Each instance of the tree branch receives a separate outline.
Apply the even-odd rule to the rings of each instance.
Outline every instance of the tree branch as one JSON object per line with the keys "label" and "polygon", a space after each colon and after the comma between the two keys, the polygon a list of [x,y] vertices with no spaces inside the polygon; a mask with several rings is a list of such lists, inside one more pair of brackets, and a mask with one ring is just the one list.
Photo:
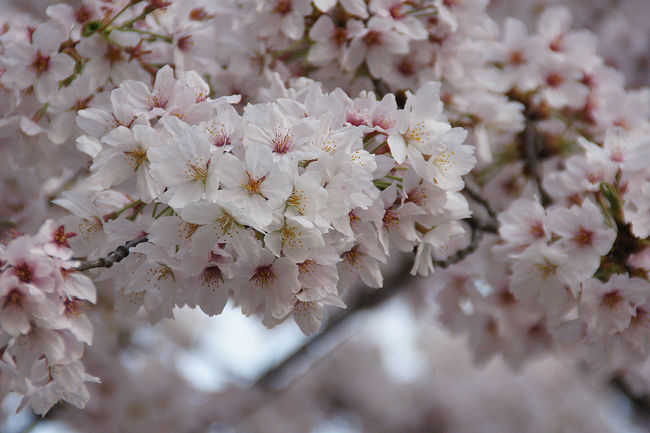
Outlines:
{"label": "tree branch", "polygon": [[552,199],[542,185],[540,168],[538,159],[539,145],[539,136],[536,130],[535,122],[529,119],[526,122],[524,133],[524,156],[526,163],[540,196],[542,206],[546,207],[552,203]]}
{"label": "tree branch", "polygon": [[472,219],[467,221],[471,228],[471,236],[470,243],[464,248],[458,251],[453,255],[443,260],[433,260],[434,265],[442,268],[446,268],[461,261],[470,254],[477,250],[481,239],[484,232],[496,233],[496,230],[492,231],[492,228],[479,225]]}
{"label": "tree branch", "polygon": [[148,241],[147,234],[139,238],[131,240],[120,246],[115,250],[109,253],[106,257],[102,257],[92,261],[81,261],[79,265],[74,269],[78,271],[83,271],[94,268],[109,268],[129,255],[129,249],[136,246],[141,243]]}
{"label": "tree branch", "polygon": [[620,375],[613,378],[610,383],[611,383],[612,387],[624,395],[631,403],[637,416],[646,420],[650,420],[650,395],[637,395],[626,382],[624,378]]}
{"label": "tree branch", "polygon": [[357,312],[377,306],[401,291],[410,275],[411,262],[410,258],[402,260],[397,271],[390,276],[382,289],[372,289],[363,291],[358,297],[349,302],[347,310],[340,310],[330,316],[322,330],[312,338],[306,342],[278,364],[269,369],[256,380],[252,387],[266,389],[273,388],[286,372],[299,363],[304,362],[309,355],[317,346],[325,341],[330,334],[338,328]]}
{"label": "tree branch", "polygon": [[467,195],[469,197],[473,200],[479,204],[484,208],[494,224],[497,225],[497,214],[487,200],[481,196],[480,196],[478,192],[474,190],[472,186],[471,186],[466,182],[463,190]]}
{"label": "tree branch", "polygon": [[[410,273],[412,258],[402,260],[397,271],[393,273],[385,283],[382,289],[365,290],[356,298],[349,302],[347,310],[340,310],[331,316],[320,332],[297,349],[282,361],[268,370],[255,381],[252,387],[266,389],[273,388],[287,371],[299,363],[304,361],[315,348],[325,340],[334,331],[357,312],[375,307],[397,294],[406,286],[405,282],[411,277]],[[467,222],[471,225],[472,232],[470,244],[445,260],[434,261],[434,265],[444,268],[461,261],[477,249],[484,232],[496,232],[495,228],[482,226],[473,219],[469,219]]]}

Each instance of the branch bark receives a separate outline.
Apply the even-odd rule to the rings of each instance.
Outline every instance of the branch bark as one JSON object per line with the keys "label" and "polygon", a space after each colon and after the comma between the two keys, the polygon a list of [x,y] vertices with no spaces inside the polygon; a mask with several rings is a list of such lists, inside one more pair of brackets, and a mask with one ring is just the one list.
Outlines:
{"label": "branch bark", "polygon": [[127,256],[128,256],[130,248],[134,247],[141,243],[148,241],[147,234],[139,238],[131,240],[120,246],[115,250],[109,253],[106,257],[102,257],[91,261],[81,261],[79,265],[74,269],[78,271],[83,271],[94,268],[110,268],[114,264],[119,262]]}
{"label": "branch bark", "polygon": [[[302,345],[282,361],[265,372],[254,382],[253,387],[263,389],[271,389],[275,387],[287,370],[293,370],[289,368],[306,360],[310,353],[332,333],[358,312],[375,307],[402,291],[406,286],[405,282],[411,277],[410,270],[412,265],[410,256],[408,259],[403,259],[398,268],[385,282],[383,289],[368,289],[364,291],[356,298],[348,303],[348,308],[331,315],[320,332]],[[493,232],[493,228],[481,226],[476,220],[470,218],[469,222],[472,232],[470,244],[445,260],[433,261],[436,266],[444,268],[461,261],[477,249],[484,232]]]}
{"label": "branch bark", "polygon": [[625,396],[633,406],[635,414],[646,421],[650,421],[650,395],[639,395],[633,391],[631,387],[628,385],[623,377],[619,375],[613,378],[610,383],[612,387]]}
{"label": "branch bark", "polygon": [[386,280],[383,289],[367,289],[360,295],[348,303],[348,308],[344,310],[339,310],[329,318],[321,331],[297,349],[282,361],[265,372],[253,383],[254,388],[269,389],[273,388],[289,368],[305,360],[314,349],[323,342],[337,329],[356,313],[360,311],[372,308],[391,298],[403,289],[405,280],[410,277],[411,259],[403,259],[398,268],[399,269]]}
{"label": "branch bark", "polygon": [[539,136],[537,133],[535,123],[533,120],[527,120],[524,132],[524,157],[536,187],[539,193],[542,206],[546,207],[552,203],[552,199],[542,185],[541,174],[538,157],[539,150]]}
{"label": "branch bark", "polygon": [[466,182],[463,190],[467,195],[471,199],[479,204],[485,209],[493,224],[496,225],[498,220],[496,211],[492,207],[485,198],[484,198],[470,185]]}
{"label": "branch bark", "polygon": [[470,254],[477,250],[484,232],[496,233],[496,229],[489,226],[488,227],[480,225],[471,219],[468,222],[471,228],[471,236],[470,243],[464,248],[458,251],[453,255],[444,260],[434,260],[433,263],[436,267],[446,268],[461,261]]}

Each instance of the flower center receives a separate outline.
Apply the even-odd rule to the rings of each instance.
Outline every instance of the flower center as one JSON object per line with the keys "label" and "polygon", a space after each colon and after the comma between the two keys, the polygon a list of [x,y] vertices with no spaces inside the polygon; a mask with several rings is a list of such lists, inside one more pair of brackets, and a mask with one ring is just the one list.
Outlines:
{"label": "flower center", "polygon": [[267,287],[272,284],[276,277],[271,269],[271,265],[266,266],[258,267],[253,275],[250,280],[255,282],[256,285],[263,289]]}
{"label": "flower center", "polygon": [[301,277],[303,277],[307,275],[311,275],[313,272],[313,267],[316,263],[312,260],[308,259],[301,263],[298,263],[299,275]]}
{"label": "flower center", "polygon": [[222,147],[226,145],[231,145],[231,140],[227,133],[225,129],[225,125],[220,122],[216,122],[209,126],[206,131],[213,139],[213,144],[217,147]]}
{"label": "flower center", "polygon": [[545,234],[545,231],[543,225],[541,221],[534,221],[530,226],[530,233],[533,238],[538,239],[543,238]]}
{"label": "flower center", "polygon": [[[171,268],[165,265],[159,264],[158,268],[154,267],[150,268],[146,273],[148,275],[147,280],[148,282],[152,282],[152,278],[156,281],[160,281],[169,277],[173,278],[173,272]],[[156,285],[155,281],[154,285]]]}
{"label": "flower center", "polygon": [[511,53],[510,58],[509,60],[512,65],[520,65],[524,63],[524,59],[523,55],[520,51],[516,51]]}
{"label": "flower center", "polygon": [[611,309],[615,308],[623,299],[619,294],[618,290],[613,290],[603,295],[601,303],[601,306]]}
{"label": "flower center", "polygon": [[399,225],[399,215],[394,209],[390,208],[391,209],[386,209],[384,216],[382,219],[383,224],[388,228],[396,229]]}
{"label": "flower center", "polygon": [[83,301],[79,299],[72,297],[74,298],[69,298],[64,301],[64,305],[65,309],[64,311],[65,315],[69,317],[71,316],[75,317],[80,315],[82,312]]}
{"label": "flower center", "polygon": [[39,49],[36,57],[31,65],[34,70],[39,77],[45,72],[49,69],[50,57],[42,54]]}
{"label": "flower center", "polygon": [[401,2],[399,3],[393,4],[389,9],[390,14],[393,19],[398,20],[402,19],[406,17],[406,14],[402,9],[403,4]]}
{"label": "flower center", "polygon": [[190,239],[198,229],[201,226],[198,224],[186,222],[184,224],[180,225],[178,231],[179,231],[179,235],[185,238],[186,239]]}
{"label": "flower center", "polygon": [[588,230],[581,226],[575,236],[571,240],[578,245],[583,248],[588,246],[592,244],[593,232]]}
{"label": "flower center", "polygon": [[425,122],[419,122],[416,124],[409,128],[404,135],[407,142],[424,143],[428,136],[424,123]]}
{"label": "flower center", "polygon": [[287,200],[287,206],[295,209],[300,215],[304,215],[305,208],[303,202],[305,197],[304,190],[298,191],[294,189],[291,194]]}
{"label": "flower center", "polygon": [[235,225],[235,221],[232,217],[228,215],[225,215],[215,220],[217,221],[216,222],[219,226],[221,230],[224,235],[229,233]]}
{"label": "flower center", "polygon": [[8,307],[17,306],[19,307],[21,304],[24,296],[23,295],[20,291],[14,288],[8,294],[5,299],[5,301],[3,304],[2,309],[4,309]]}
{"label": "flower center", "polygon": [[405,58],[397,65],[397,69],[402,75],[406,76],[410,76],[414,75],[416,70],[414,65],[411,59],[407,58]]}
{"label": "flower center", "polygon": [[188,179],[195,181],[200,181],[205,183],[208,175],[208,164],[204,163],[202,158],[199,158],[196,162],[187,161],[187,168],[185,172]]}
{"label": "flower center", "polygon": [[75,18],[76,22],[82,24],[89,20],[91,16],[91,13],[89,9],[84,5],[83,5],[78,9],[76,10],[75,14]]}
{"label": "flower center", "polygon": [[191,10],[189,16],[190,20],[197,21],[202,21],[208,19],[209,17],[206,11],[201,7],[199,7]]}
{"label": "flower center", "polygon": [[544,263],[539,263],[534,265],[534,270],[537,271],[538,276],[544,281],[548,279],[552,274],[554,274],[558,266],[545,260]]}
{"label": "flower center", "polygon": [[292,247],[294,247],[298,245],[302,247],[303,243],[301,238],[302,232],[297,230],[295,226],[284,225],[280,231],[280,233],[282,244],[287,244]]}
{"label": "flower center", "polygon": [[177,47],[182,51],[187,51],[193,46],[192,35],[187,35],[178,39],[177,43]]}
{"label": "flower center", "polygon": [[560,85],[564,82],[564,78],[560,75],[556,73],[550,73],[546,78],[546,82],[549,87],[556,87]]}
{"label": "flower center", "polygon": [[28,265],[23,262],[13,267],[14,273],[21,282],[28,283],[32,281],[32,273]]}
{"label": "flower center", "polygon": [[277,13],[283,16],[289,14],[293,9],[293,5],[291,0],[280,0],[275,2],[275,5],[273,9],[273,12]]}
{"label": "flower center", "polygon": [[257,194],[261,193],[260,187],[266,178],[266,175],[256,179],[254,179],[247,170],[246,174],[248,179],[244,182],[243,187],[251,194]]}
{"label": "flower center", "polygon": [[275,136],[272,142],[273,146],[273,152],[276,153],[285,154],[289,152],[292,146],[293,142],[293,134],[289,133],[282,133],[276,132]]}
{"label": "flower center", "polygon": [[427,195],[425,190],[421,188],[416,188],[413,192],[409,193],[406,202],[410,202],[415,204],[419,206],[423,206],[426,202]]}
{"label": "flower center", "polygon": [[146,152],[143,148],[139,147],[133,150],[129,151],[122,152],[130,158],[129,164],[133,169],[135,171],[141,166],[143,162],[148,161]]}
{"label": "flower center", "polygon": [[62,247],[70,248],[68,241],[69,238],[76,236],[76,233],[70,232],[65,234],[65,227],[61,224],[55,231],[53,235],[53,242],[59,246]]}
{"label": "flower center", "polygon": [[380,32],[374,30],[370,30],[363,38],[364,43],[369,47],[373,46],[380,45],[382,40]]}
{"label": "flower center", "polygon": [[331,37],[332,40],[337,47],[340,47],[344,45],[347,40],[347,32],[346,28],[336,27]]}
{"label": "flower center", "polygon": [[155,89],[152,92],[149,102],[149,105],[153,108],[165,108],[168,102],[166,97],[159,90]]}
{"label": "flower center", "polygon": [[355,246],[350,250],[342,254],[343,261],[350,266],[358,268],[359,266],[360,259],[360,255],[358,251],[358,246]]}
{"label": "flower center", "polygon": [[204,269],[200,275],[200,280],[202,281],[202,285],[207,286],[214,287],[219,285],[223,280],[222,272],[219,267],[215,266],[209,266]]}
{"label": "flower center", "polygon": [[110,62],[111,66],[115,63],[123,60],[122,52],[120,48],[114,46],[109,44],[107,47],[106,53],[104,54],[104,58]]}
{"label": "flower center", "polygon": [[434,163],[445,171],[447,171],[456,164],[453,158],[455,154],[454,150],[448,149],[443,149],[434,159]]}

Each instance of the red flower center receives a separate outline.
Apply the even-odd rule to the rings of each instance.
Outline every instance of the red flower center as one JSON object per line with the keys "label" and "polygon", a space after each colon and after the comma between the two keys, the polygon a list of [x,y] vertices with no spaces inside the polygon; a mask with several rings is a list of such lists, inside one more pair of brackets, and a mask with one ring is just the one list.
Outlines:
{"label": "red flower center", "polygon": [[31,65],[34,70],[39,77],[45,72],[49,69],[50,57],[42,54],[39,49],[36,57]]}
{"label": "red flower center", "polygon": [[32,273],[29,267],[26,263],[23,262],[13,267],[13,272],[21,282],[28,283],[32,281]]}
{"label": "red flower center", "polygon": [[254,274],[250,279],[250,280],[255,282],[256,285],[263,289],[267,287],[272,284],[276,277],[274,273],[271,268],[271,264],[266,266],[262,266],[257,268]]}

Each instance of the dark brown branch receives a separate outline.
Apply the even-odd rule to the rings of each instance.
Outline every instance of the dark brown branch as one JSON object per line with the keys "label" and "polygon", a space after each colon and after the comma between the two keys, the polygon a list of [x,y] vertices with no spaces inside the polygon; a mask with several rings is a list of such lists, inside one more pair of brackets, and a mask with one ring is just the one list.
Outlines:
{"label": "dark brown branch", "polygon": [[146,242],[148,239],[147,234],[139,238],[131,240],[120,246],[115,250],[109,253],[106,257],[102,257],[91,261],[81,261],[79,266],[75,268],[78,271],[83,271],[94,268],[109,268],[129,255],[129,249],[134,247],[141,243]]}
{"label": "dark brown branch", "polygon": [[[326,339],[334,331],[348,319],[360,311],[375,307],[397,294],[406,286],[405,282],[410,276],[411,258],[403,260],[397,271],[386,280],[382,289],[376,290],[365,290],[360,296],[349,302],[347,310],[341,310],[331,316],[319,333],[306,342],[278,364],[268,370],[257,379],[253,386],[264,389],[273,388],[287,370],[305,360],[314,349]],[[482,226],[471,218],[468,222],[472,230],[470,244],[445,260],[434,261],[434,265],[445,268],[462,260],[477,249],[483,233],[488,232],[496,233],[496,228]]]}
{"label": "dark brown branch", "polygon": [[637,416],[646,420],[650,420],[650,396],[646,394],[644,395],[639,395],[633,391],[622,376],[616,376],[610,381],[612,387],[624,395],[631,403]]}
{"label": "dark brown branch", "polygon": [[496,233],[496,230],[492,231],[492,228],[478,225],[471,219],[467,221],[470,225],[471,229],[471,236],[470,243],[464,248],[458,251],[453,255],[443,260],[434,260],[433,264],[438,267],[446,268],[461,261],[469,255],[478,249],[483,233],[486,232]]}
{"label": "dark brown branch", "polygon": [[540,167],[538,158],[540,142],[540,137],[536,129],[535,122],[532,120],[527,120],[524,132],[524,156],[526,163],[540,196],[542,206],[546,207],[552,203],[552,199],[548,193],[547,193],[542,184]]}
{"label": "dark brown branch", "polygon": [[482,206],[486,211],[495,226],[497,225],[497,214],[486,199],[484,198],[476,191],[466,182],[463,190],[467,195],[469,197],[476,202]]}

